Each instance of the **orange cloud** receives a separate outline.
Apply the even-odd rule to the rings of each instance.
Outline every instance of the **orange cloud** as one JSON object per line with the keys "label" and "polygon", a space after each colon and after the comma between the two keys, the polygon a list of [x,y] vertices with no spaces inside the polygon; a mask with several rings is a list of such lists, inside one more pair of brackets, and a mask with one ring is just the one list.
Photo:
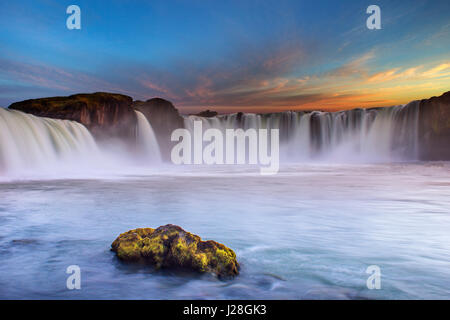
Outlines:
{"label": "orange cloud", "polygon": [[368,82],[384,82],[396,80],[404,80],[408,79],[413,80],[419,80],[427,78],[432,78],[450,75],[450,63],[444,63],[423,71],[419,72],[424,66],[418,66],[409,68],[403,71],[400,71],[400,68],[396,68],[374,74],[367,79]]}
{"label": "orange cloud", "polygon": [[[449,75],[450,73],[450,63],[443,63],[427,71],[422,74],[425,77],[435,77]],[[442,71],[449,71],[443,74]]]}

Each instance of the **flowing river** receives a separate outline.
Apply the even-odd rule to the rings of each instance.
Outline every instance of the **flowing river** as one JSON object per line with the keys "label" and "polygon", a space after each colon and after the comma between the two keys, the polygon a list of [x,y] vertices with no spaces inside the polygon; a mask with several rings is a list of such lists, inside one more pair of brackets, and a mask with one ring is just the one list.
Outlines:
{"label": "flowing river", "polygon": [[[429,163],[413,162],[392,164],[284,164],[277,175],[262,177],[256,167],[225,166],[185,167],[162,166],[155,170],[138,170],[95,177],[89,175],[63,179],[28,179],[0,182],[0,299],[130,299],[421,299],[425,298],[450,299],[450,163],[442,162]],[[203,276],[166,271],[155,271],[148,267],[128,265],[119,261],[109,249],[112,242],[120,233],[136,227],[156,227],[169,223],[176,224],[204,238],[219,241],[234,249],[241,265],[241,274],[233,280],[221,281],[210,275]],[[81,290],[66,289],[66,267],[77,264],[81,270]],[[366,269],[373,264],[381,269],[381,289],[368,290]]]}

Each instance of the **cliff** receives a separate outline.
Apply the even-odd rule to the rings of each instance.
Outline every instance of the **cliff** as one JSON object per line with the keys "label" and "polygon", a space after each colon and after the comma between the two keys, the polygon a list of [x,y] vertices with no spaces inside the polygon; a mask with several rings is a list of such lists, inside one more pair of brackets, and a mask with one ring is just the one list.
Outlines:
{"label": "cliff", "polygon": [[208,118],[217,116],[218,114],[218,112],[209,110],[208,108],[207,110],[200,112],[196,114],[193,114],[196,116]]}
{"label": "cliff", "polygon": [[429,99],[420,100],[419,127],[419,134],[420,156],[421,160],[450,160],[450,91],[438,97],[433,97]]}
{"label": "cliff", "polygon": [[11,104],[9,108],[40,116],[58,119],[74,120],[83,124],[91,131],[93,135],[100,139],[109,138],[134,139],[135,135],[136,120],[136,115],[132,106],[132,98],[126,95],[99,92],[90,94],[78,94],[65,97],[55,97],[27,100]]}

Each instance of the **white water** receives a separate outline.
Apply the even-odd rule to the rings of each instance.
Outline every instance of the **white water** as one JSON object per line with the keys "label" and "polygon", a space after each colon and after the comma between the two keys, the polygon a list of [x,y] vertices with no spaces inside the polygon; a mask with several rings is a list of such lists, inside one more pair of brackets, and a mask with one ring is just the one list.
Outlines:
{"label": "white water", "polygon": [[[346,163],[351,162],[367,162],[365,163],[418,160],[418,125],[419,103],[413,102],[405,106],[376,109],[359,109],[334,113],[318,112],[287,112],[263,115],[251,114],[236,114],[207,118],[192,116],[185,118],[185,127],[192,130],[193,120],[202,120],[204,129],[215,128],[223,130],[229,128],[236,129],[263,128],[280,130],[280,160],[286,162],[304,162],[317,161]],[[0,176],[20,174],[23,178],[37,173],[54,177],[63,172],[60,177],[67,177],[67,172],[87,175],[115,173],[119,169],[123,172],[137,165],[150,168],[162,162],[158,144],[155,134],[149,122],[143,114],[137,111],[136,146],[133,153],[126,152],[118,146],[114,147],[103,145],[98,146],[91,134],[83,125],[73,121],[53,119],[38,117],[13,110],[0,109]]]}
{"label": "white water", "polygon": [[289,162],[317,160],[349,162],[359,161],[366,162],[417,160],[418,156],[418,126],[419,104],[416,100],[405,106],[396,106],[391,108],[369,109],[358,109],[333,113],[323,112],[287,112],[263,115],[253,114],[235,114],[206,118],[191,116],[185,118],[185,127],[192,131],[194,120],[203,121],[203,129],[216,128],[221,130],[241,128],[245,130],[251,128],[280,129],[280,159]]}
{"label": "white water", "polygon": [[143,160],[149,163],[161,163],[162,159],[161,158],[160,150],[158,144],[155,134],[150,124],[144,115],[140,111],[135,111],[137,116],[137,141],[138,149],[139,153],[143,156]]}
{"label": "white water", "polygon": [[87,161],[99,152],[95,141],[87,129],[82,125],[74,121],[62,120],[57,120],[48,118],[38,117],[18,111],[0,108],[0,174],[5,172],[14,173],[46,168],[53,169],[62,164],[74,164]]}
{"label": "white water", "polygon": [[149,167],[153,164],[161,162],[161,156],[154,132],[148,121],[142,113],[136,112],[138,120],[136,130],[138,154],[129,154],[120,146],[111,147],[110,143],[98,144],[86,127],[75,121],[53,119],[31,115],[19,111],[0,108],[0,178],[57,178],[92,177],[96,175],[106,175],[117,172],[117,170],[125,168],[132,171],[138,163]]}

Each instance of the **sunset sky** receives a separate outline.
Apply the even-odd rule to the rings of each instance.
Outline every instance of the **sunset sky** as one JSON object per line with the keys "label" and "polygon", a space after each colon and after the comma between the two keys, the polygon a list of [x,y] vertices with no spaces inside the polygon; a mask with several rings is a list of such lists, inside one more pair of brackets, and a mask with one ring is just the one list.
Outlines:
{"label": "sunset sky", "polygon": [[[450,90],[450,1],[398,0],[344,1],[340,0],[212,1],[96,1],[92,0],[54,1],[2,1],[0,5],[0,106],[7,107],[10,103],[26,99],[96,91],[119,92],[141,100],[158,96],[170,100],[184,113],[209,109],[225,112],[245,111],[254,112],[309,109],[329,110],[402,104],[415,99],[427,98]],[[367,7],[374,3],[381,7],[382,30],[370,30],[366,27]],[[81,30],[68,30],[66,26],[66,7],[76,3],[81,9]]]}

